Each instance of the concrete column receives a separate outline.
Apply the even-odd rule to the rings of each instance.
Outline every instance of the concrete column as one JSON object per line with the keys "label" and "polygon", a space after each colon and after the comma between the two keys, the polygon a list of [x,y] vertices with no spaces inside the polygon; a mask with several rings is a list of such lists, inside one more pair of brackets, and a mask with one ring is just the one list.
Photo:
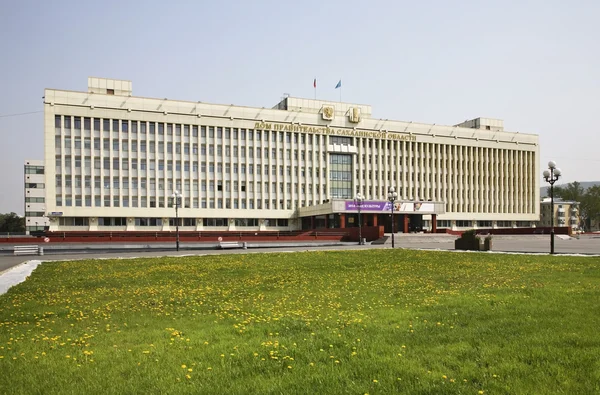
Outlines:
{"label": "concrete column", "polygon": [[404,214],[403,217],[404,217],[403,222],[403,233],[409,233],[409,216],[408,214]]}
{"label": "concrete column", "polygon": [[432,226],[431,227],[431,231],[432,233],[436,233],[437,231],[437,216],[436,214],[432,214],[431,217],[431,222]]}
{"label": "concrete column", "polygon": [[340,214],[340,228],[346,228],[346,215],[344,214]]}

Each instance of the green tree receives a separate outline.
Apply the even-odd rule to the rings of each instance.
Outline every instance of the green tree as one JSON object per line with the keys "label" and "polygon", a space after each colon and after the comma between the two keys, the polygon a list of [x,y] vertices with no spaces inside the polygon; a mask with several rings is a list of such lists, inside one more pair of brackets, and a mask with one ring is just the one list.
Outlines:
{"label": "green tree", "polygon": [[12,212],[8,214],[0,214],[0,232],[5,232],[3,233],[9,232],[14,233],[25,232],[25,217],[19,217],[16,213]]}
{"label": "green tree", "polygon": [[581,202],[583,198],[586,193],[586,191],[579,182],[576,181],[563,186],[558,186],[554,187],[554,196],[561,198],[564,200],[568,200],[572,201]]}
{"label": "green tree", "polygon": [[600,185],[595,185],[587,189],[584,197],[582,198],[580,211],[580,215],[585,224],[585,227],[589,229],[592,219],[596,219],[600,218]]}

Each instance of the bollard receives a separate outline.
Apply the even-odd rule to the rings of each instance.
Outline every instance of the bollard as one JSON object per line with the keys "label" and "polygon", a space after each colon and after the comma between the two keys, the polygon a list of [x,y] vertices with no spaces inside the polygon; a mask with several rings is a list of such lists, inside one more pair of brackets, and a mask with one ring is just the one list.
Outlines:
{"label": "bollard", "polygon": [[44,256],[44,249],[43,247],[39,247],[38,254],[40,256]]}
{"label": "bollard", "polygon": [[247,249],[247,242],[243,242],[243,249]]}

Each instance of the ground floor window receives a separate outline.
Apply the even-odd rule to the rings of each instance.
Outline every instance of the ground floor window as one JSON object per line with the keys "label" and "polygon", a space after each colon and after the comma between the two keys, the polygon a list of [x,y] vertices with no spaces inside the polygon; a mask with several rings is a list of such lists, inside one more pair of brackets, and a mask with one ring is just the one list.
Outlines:
{"label": "ground floor window", "polygon": [[135,218],[135,225],[138,226],[162,226],[162,218]]}
{"label": "ground floor window", "polygon": [[126,218],[122,217],[101,217],[99,218],[98,219],[98,225],[101,226],[126,226]]}
{"label": "ground floor window", "polygon": [[80,217],[60,217],[59,220],[59,225],[62,226],[89,226],[89,220],[86,216],[86,218]]}
{"label": "ground floor window", "polygon": [[258,219],[252,218],[239,218],[234,220],[235,222],[235,226],[244,227],[251,227],[258,226]]}
{"label": "ground floor window", "polygon": [[229,221],[225,218],[204,218],[203,221],[203,226],[208,227],[218,227],[227,226]]}

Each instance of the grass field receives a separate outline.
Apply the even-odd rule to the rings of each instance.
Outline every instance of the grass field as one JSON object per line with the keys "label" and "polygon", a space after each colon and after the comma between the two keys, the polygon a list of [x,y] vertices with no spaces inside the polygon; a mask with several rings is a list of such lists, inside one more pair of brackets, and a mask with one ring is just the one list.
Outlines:
{"label": "grass field", "polygon": [[43,263],[27,280],[0,297],[0,392],[10,394],[156,394],[205,393],[362,394],[392,393],[425,394],[600,394],[600,258],[387,250],[285,253]]}

